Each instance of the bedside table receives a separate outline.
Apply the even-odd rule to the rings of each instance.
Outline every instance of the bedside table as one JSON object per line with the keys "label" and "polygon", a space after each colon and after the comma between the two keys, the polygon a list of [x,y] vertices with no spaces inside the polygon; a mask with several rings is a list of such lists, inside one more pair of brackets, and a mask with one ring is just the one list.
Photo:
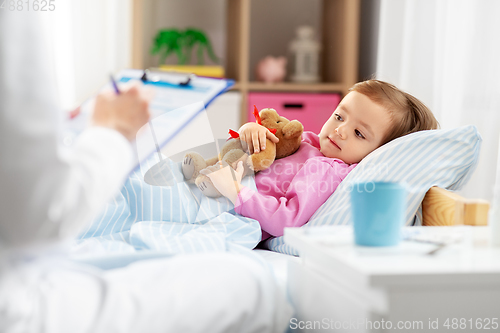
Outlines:
{"label": "bedside table", "polygon": [[[330,226],[326,227],[294,228],[285,229],[285,242],[297,249],[301,258],[301,262],[290,262],[288,269],[288,293],[297,313],[290,323],[291,328],[306,332],[320,331],[351,332],[387,332],[391,331],[430,332],[459,331],[464,332],[500,332],[500,248],[491,248],[488,243],[489,227],[411,227],[404,229],[405,234],[415,240],[402,241],[400,245],[393,247],[363,247],[354,245],[352,228],[348,226]],[[440,246],[422,241],[439,241],[443,239],[455,239],[455,243],[443,247],[430,254]]]}

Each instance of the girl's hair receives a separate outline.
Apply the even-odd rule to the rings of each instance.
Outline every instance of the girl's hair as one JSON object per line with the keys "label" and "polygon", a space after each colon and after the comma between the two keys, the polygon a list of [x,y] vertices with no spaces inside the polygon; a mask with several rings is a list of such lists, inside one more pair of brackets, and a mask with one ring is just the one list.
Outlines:
{"label": "girl's hair", "polygon": [[370,79],[372,80],[363,81],[356,84],[348,90],[358,92],[366,96],[372,101],[388,110],[392,123],[392,127],[385,136],[382,142],[382,145],[396,138],[415,132],[425,130],[437,129],[440,125],[428,107],[415,97],[399,89],[395,86],[389,83],[380,80]]}

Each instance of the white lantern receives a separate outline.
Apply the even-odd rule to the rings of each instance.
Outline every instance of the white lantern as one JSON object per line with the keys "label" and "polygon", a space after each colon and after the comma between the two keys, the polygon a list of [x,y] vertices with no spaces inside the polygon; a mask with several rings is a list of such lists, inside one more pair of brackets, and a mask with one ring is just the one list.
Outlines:
{"label": "white lantern", "polygon": [[321,48],[320,43],[314,39],[314,29],[309,26],[301,26],[297,28],[297,38],[291,41],[290,46],[290,50],[294,55],[295,60],[294,63],[294,74],[291,78],[292,81],[304,83],[312,83],[320,81],[319,72],[319,55]]}

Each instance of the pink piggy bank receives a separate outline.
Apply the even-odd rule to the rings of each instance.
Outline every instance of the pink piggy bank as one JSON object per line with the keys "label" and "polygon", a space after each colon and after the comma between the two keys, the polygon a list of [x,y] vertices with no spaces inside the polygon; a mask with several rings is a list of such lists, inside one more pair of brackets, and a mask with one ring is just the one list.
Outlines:
{"label": "pink piggy bank", "polygon": [[257,79],[266,83],[275,83],[283,81],[286,75],[286,68],[287,60],[284,56],[278,57],[267,56],[260,61],[257,65],[256,70]]}

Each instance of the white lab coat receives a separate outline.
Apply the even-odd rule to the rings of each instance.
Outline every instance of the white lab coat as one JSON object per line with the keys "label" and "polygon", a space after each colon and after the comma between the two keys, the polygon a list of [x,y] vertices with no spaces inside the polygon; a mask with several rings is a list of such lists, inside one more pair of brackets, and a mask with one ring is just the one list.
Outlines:
{"label": "white lab coat", "polygon": [[7,332],[198,332],[275,332],[284,330],[290,312],[282,296],[278,294],[269,273],[250,259],[228,254],[208,254],[142,261],[120,269],[104,271],[70,262],[64,258],[62,240],[71,238],[111,197],[120,187],[132,162],[132,150],[127,140],[116,131],[103,128],[91,128],[81,135],[70,156],[63,159],[57,150],[58,108],[55,102],[53,63],[44,33],[43,13],[10,12],[0,9],[0,332]]}

